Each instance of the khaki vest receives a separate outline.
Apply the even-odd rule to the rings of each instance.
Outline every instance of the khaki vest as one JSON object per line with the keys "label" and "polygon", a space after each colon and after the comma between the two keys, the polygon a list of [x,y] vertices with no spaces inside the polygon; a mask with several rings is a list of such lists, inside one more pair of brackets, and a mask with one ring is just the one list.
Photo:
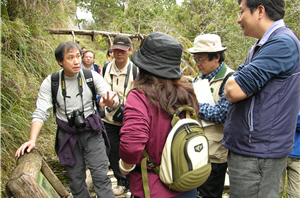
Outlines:
{"label": "khaki vest", "polygon": [[[112,91],[117,92],[120,102],[125,104],[126,100],[126,96],[129,91],[133,88],[133,84],[132,82],[134,81],[132,71],[133,73],[133,63],[128,59],[127,63],[124,67],[118,77],[115,67],[115,61],[113,61],[107,65],[106,71],[105,73],[104,80],[107,84],[110,89],[112,88]],[[115,112],[117,111],[118,107],[111,112],[108,112],[106,108],[105,112],[105,116],[102,120],[107,123],[119,126],[122,126],[122,124],[123,123],[114,121],[112,118]],[[125,80],[127,72],[127,69],[130,62],[131,62],[131,70],[129,73],[128,83],[127,87],[125,91],[125,96],[124,93],[124,88]],[[111,73],[113,77],[113,81],[111,78]],[[112,83],[113,86],[111,86],[111,81]]]}
{"label": "khaki vest", "polygon": [[[204,130],[205,134],[209,141],[209,151],[210,159],[212,163],[223,163],[227,162],[227,158],[228,150],[224,147],[223,147],[221,143],[223,136],[223,131],[224,125],[222,124],[215,124],[205,127],[204,126]],[[209,82],[213,97],[215,103],[217,103],[220,98],[219,94],[219,90],[223,81],[224,77],[230,72],[235,72],[231,69],[226,66],[225,62],[223,66],[220,70]]]}

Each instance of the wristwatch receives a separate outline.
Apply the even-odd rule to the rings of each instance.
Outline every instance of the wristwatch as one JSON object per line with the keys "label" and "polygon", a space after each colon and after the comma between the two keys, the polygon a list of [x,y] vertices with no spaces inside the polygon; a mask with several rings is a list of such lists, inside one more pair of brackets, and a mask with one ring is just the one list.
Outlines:
{"label": "wristwatch", "polygon": [[[108,106],[106,106],[106,108],[109,113],[113,111],[115,108],[116,110],[116,108],[119,104],[114,108],[112,108]],[[113,106],[115,102],[113,99],[112,106]]]}

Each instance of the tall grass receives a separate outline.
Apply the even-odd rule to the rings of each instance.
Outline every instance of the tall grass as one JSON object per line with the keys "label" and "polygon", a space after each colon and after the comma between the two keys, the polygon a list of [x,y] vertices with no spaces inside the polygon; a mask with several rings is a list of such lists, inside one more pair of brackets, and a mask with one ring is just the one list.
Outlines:
{"label": "tall grass", "polygon": [[[27,10],[18,4],[16,8],[19,12],[11,12],[10,19],[3,17],[1,23],[1,122],[1,197],[7,197],[5,190],[5,186],[16,165],[16,159],[14,155],[17,149],[21,144],[29,139],[31,119],[31,115],[35,108],[35,102],[37,98],[38,90],[43,79],[47,76],[60,68],[55,59],[54,51],[58,44],[66,40],[72,40],[72,36],[52,36],[43,29],[56,27],[73,28],[73,23],[70,19],[70,14],[75,15],[75,3],[64,1],[52,1],[45,4],[40,3],[33,7],[33,5],[28,5]],[[37,148],[45,159],[55,158],[54,141],[56,130],[56,126],[55,121],[52,116],[44,125],[41,131],[36,144]],[[9,2],[6,7],[9,11]]]}

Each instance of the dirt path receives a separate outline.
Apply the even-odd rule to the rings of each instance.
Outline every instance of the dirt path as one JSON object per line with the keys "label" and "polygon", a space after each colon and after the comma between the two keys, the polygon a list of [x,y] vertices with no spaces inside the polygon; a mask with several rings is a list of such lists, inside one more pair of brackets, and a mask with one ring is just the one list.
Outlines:
{"label": "dirt path", "polygon": [[[97,198],[97,196],[95,192],[93,190],[91,177],[89,171],[87,171],[87,179],[86,181],[88,186],[90,190],[91,196],[93,198]],[[229,198],[229,181],[227,176],[226,178],[225,185],[224,189],[223,198]],[[111,168],[108,172],[108,176],[110,177],[112,184],[112,188],[117,185],[117,181],[113,174],[113,172]],[[115,197],[117,198],[130,198],[131,194],[130,192],[127,192],[121,195]],[[69,187],[67,181],[68,180],[64,180],[65,182],[66,183],[62,182],[65,187],[66,188],[69,193],[70,191]],[[63,170],[61,170],[59,171],[61,175],[64,174],[65,171],[61,172]],[[56,173],[57,175],[57,172]]]}

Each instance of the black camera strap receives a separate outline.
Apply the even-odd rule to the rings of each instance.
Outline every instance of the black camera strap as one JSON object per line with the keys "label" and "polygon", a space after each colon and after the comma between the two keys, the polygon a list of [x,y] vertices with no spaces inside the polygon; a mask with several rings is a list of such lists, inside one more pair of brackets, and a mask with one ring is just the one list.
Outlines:
{"label": "black camera strap", "polygon": [[[129,75],[131,68],[131,62],[129,62],[129,64],[127,68],[127,71],[124,84],[124,98],[125,96],[126,91],[128,84]],[[111,78],[111,89],[113,92],[113,76],[114,75],[110,74]],[[112,63],[110,69],[109,73],[110,73],[113,66],[113,65]],[[124,104],[124,100],[123,98],[122,104]]]}
{"label": "black camera strap", "polygon": [[[68,115],[67,116],[66,106],[66,98],[70,98],[70,96],[67,96],[66,87],[66,83],[64,77],[64,70],[62,70],[61,78],[61,82],[62,94],[64,98],[65,108],[65,113],[67,117]],[[83,117],[84,115],[84,109],[82,93],[83,93],[82,82],[81,74],[79,71],[77,79],[78,84],[78,88],[79,92],[76,96],[76,98],[79,94],[81,97],[82,107]]]}

